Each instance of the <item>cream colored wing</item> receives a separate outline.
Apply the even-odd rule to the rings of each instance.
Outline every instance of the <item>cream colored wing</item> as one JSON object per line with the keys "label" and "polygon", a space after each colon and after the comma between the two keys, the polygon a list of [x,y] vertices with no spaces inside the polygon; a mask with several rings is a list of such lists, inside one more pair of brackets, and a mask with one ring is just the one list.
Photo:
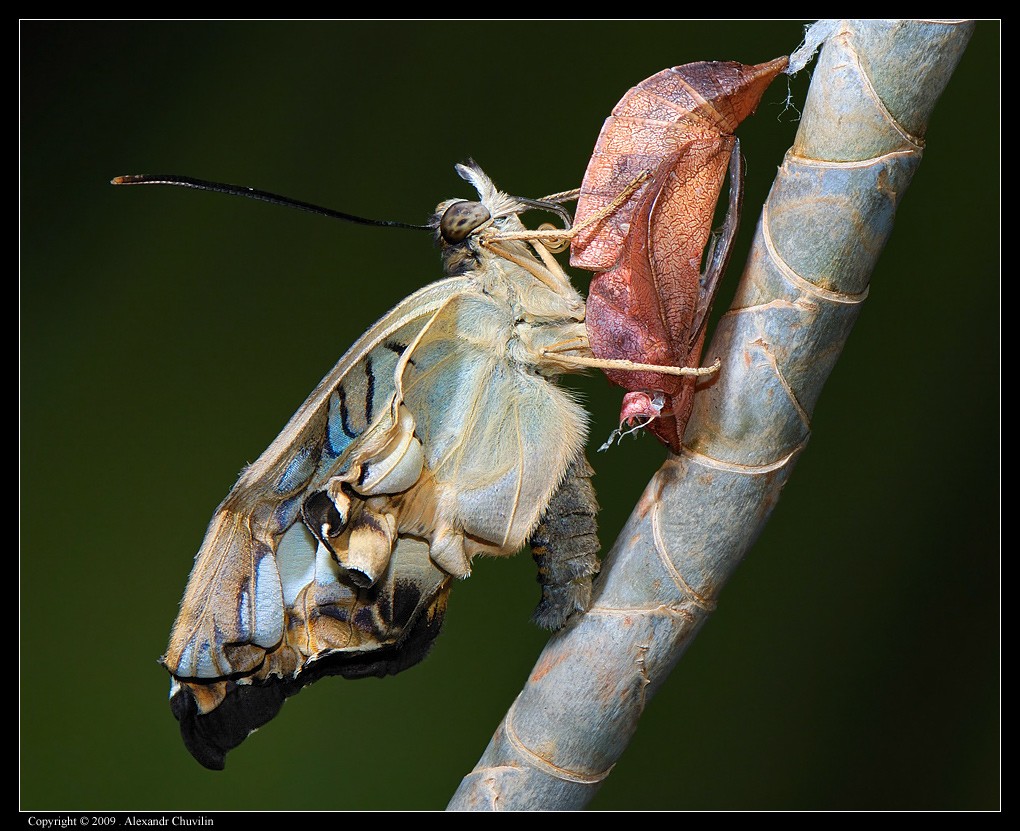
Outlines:
{"label": "cream colored wing", "polygon": [[215,514],[197,556],[163,662],[176,679],[201,681],[248,676],[262,667],[267,653],[283,642],[288,620],[276,551],[281,537],[301,516],[313,480],[327,478],[340,470],[362,466],[365,449],[373,447],[394,428],[393,410],[396,370],[401,354],[450,298],[470,288],[467,280],[455,277],[432,285],[409,297],[366,333],[324,379],[262,456],[246,470]]}
{"label": "cream colored wing", "polygon": [[429,533],[433,559],[453,574],[465,577],[474,554],[512,554],[521,548],[561,480],[568,464],[586,439],[587,415],[568,393],[537,373],[535,367],[512,357],[517,333],[514,315],[506,302],[481,293],[458,295],[424,330],[398,384],[402,401],[415,416],[417,433],[424,447],[427,477],[411,501],[421,503],[419,511],[407,510],[400,525],[410,533]]}

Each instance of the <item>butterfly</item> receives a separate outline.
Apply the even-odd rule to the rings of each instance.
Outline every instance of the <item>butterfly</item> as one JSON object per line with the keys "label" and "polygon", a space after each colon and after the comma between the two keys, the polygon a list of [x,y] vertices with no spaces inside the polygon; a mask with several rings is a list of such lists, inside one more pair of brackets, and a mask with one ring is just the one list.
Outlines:
{"label": "butterfly", "polygon": [[[245,470],[213,516],[196,557],[162,663],[171,676],[171,706],[188,749],[206,768],[221,769],[227,752],[276,714],[287,697],[326,674],[356,677],[393,674],[423,659],[439,631],[453,581],[469,576],[474,556],[509,556],[531,541],[543,592],[534,620],[552,630],[587,608],[598,567],[597,506],[584,453],[589,418],[574,394],[556,384],[558,376],[600,365],[587,346],[584,300],[551,253],[574,233],[569,229],[526,230],[518,216],[537,206],[570,216],[557,202],[521,199],[502,193],[472,161],[456,169],[478,192],[478,201],[455,199],[440,203],[432,220],[447,276],[407,297],[360,337],[304,402],[265,452]],[[114,184],[195,184],[196,180],[144,176],[115,178]],[[639,176],[603,214],[617,208],[644,180]]]}

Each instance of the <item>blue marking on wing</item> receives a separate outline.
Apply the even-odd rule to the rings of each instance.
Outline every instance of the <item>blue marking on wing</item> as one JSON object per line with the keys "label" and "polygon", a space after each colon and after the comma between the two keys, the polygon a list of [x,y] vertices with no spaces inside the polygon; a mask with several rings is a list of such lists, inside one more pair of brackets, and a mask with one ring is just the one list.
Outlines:
{"label": "blue marking on wing", "polygon": [[278,493],[285,494],[290,493],[305,486],[315,471],[318,460],[318,448],[312,443],[308,443],[301,447],[287,466],[275,488]]}
{"label": "blue marking on wing", "polygon": [[276,505],[273,514],[273,524],[270,529],[270,533],[274,535],[286,531],[294,522],[298,517],[300,513],[303,501],[306,493],[302,492]]}
{"label": "blue marking on wing", "polygon": [[331,459],[339,457],[359,435],[349,426],[347,409],[342,385],[338,391],[334,391],[330,396],[327,420],[327,440],[323,449],[323,457]]}

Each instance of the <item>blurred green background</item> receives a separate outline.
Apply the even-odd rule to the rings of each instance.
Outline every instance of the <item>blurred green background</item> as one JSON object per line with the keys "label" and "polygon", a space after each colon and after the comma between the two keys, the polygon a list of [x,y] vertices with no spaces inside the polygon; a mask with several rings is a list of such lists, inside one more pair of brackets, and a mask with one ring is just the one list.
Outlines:
{"label": "blurred green background", "polygon": [[[534,196],[577,186],[603,120],[627,88],[664,67],[706,58],[759,62],[793,50],[802,36],[801,22],[651,22],[21,23],[20,538],[20,804],[23,809],[441,809],[482,751],[543,646],[544,635],[527,621],[538,594],[531,557],[478,562],[472,579],[454,588],[446,626],[427,662],[397,677],[359,681],[323,680],[287,703],[281,715],[230,755],[225,772],[205,771],[187,754],[166,703],[168,678],[158,664],[192,560],[214,507],[356,336],[411,290],[440,276],[437,254],[420,234],[352,226],[253,202],[170,188],[116,189],[106,183],[117,173],[174,172],[250,185],[367,216],[423,221],[440,198],[472,195],[451,166],[472,155],[506,191]],[[999,23],[981,23],[930,123],[927,151],[873,280],[870,298],[815,412],[813,437],[763,536],[726,588],[717,611],[645,714],[631,745],[590,806],[594,809],[995,809],[1000,791]],[[745,221],[734,263],[742,263],[761,204],[797,126],[781,79],[741,131],[748,168]],[[611,543],[664,452],[648,436],[595,458],[603,540]],[[593,451],[615,426],[620,394],[594,376],[570,381],[590,400]],[[789,83],[794,102],[803,102],[809,72]],[[725,309],[739,270],[735,266],[716,308]]]}

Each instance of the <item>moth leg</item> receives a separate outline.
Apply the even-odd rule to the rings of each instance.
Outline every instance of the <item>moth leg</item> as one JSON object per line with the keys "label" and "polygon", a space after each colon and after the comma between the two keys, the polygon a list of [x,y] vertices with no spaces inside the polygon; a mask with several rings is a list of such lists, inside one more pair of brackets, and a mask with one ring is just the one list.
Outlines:
{"label": "moth leg", "polygon": [[576,201],[579,197],[581,192],[581,188],[575,188],[570,190],[560,192],[542,197],[539,201],[547,203],[558,203],[570,201]]}
{"label": "moth leg", "polygon": [[735,138],[729,164],[730,183],[728,209],[723,226],[718,235],[713,235],[707,255],[705,271],[702,275],[698,304],[694,319],[698,324],[692,328],[692,343],[697,339],[704,328],[718,284],[727,267],[732,251],[732,246],[738,230],[742,205],[744,181],[744,172],[739,140]]}
{"label": "moth leg", "polygon": [[587,336],[577,336],[551,344],[543,349],[543,354],[553,354],[570,351],[583,351],[590,352],[589,342]]}
{"label": "moth leg", "polygon": [[518,240],[530,242],[536,241],[555,244],[564,239],[571,240],[584,229],[601,221],[621,207],[643,184],[651,178],[651,172],[646,170],[639,173],[611,202],[594,212],[578,223],[568,228],[518,231],[508,231],[486,230],[480,235],[484,241],[501,241]]}
{"label": "moth leg", "polygon": [[585,612],[590,606],[593,578],[599,571],[597,526],[596,517],[599,508],[591,478],[594,474],[582,448],[570,463],[563,481],[551,500],[529,542],[538,568],[538,581],[543,589],[541,599],[532,616],[532,621],[543,628],[554,630],[561,628],[572,614]]}
{"label": "moth leg", "polygon": [[[665,375],[670,375],[682,377],[702,377],[712,375],[719,371],[722,362],[718,359],[706,367],[680,367],[634,362],[624,359],[604,359],[563,354],[557,354],[556,361],[575,367],[607,369],[636,372],[654,372]],[[543,350],[543,355],[550,355],[552,350]]]}

